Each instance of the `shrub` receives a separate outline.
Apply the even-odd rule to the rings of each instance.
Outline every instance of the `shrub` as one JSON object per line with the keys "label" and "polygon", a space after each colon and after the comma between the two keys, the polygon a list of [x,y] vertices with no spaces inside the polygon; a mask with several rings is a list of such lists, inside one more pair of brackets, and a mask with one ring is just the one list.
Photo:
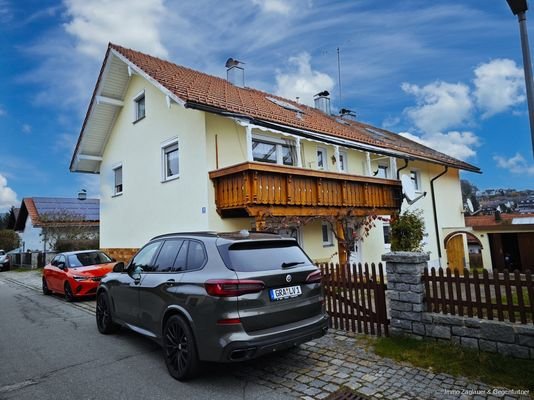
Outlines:
{"label": "shrub", "polygon": [[405,213],[393,215],[390,222],[391,232],[391,251],[422,251],[422,242],[425,235],[424,230],[424,222],[421,210],[413,211],[406,210]]}
{"label": "shrub", "polygon": [[61,239],[56,241],[54,248],[55,251],[59,252],[63,252],[83,250],[99,249],[99,239],[81,240],[73,240]]}
{"label": "shrub", "polygon": [[4,229],[0,231],[0,249],[6,251],[10,251],[19,247],[20,241],[19,235],[13,230]]}

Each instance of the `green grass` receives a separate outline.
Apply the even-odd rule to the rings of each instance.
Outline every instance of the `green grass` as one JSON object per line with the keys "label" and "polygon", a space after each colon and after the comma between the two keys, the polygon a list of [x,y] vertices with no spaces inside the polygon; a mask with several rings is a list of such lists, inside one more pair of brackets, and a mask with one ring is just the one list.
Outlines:
{"label": "green grass", "polygon": [[418,367],[429,369],[435,372],[441,372],[456,376],[462,376],[481,381],[493,387],[502,386],[508,388],[529,390],[531,395],[534,396],[534,360],[528,360],[514,359],[491,353],[479,352],[454,345],[427,340],[419,340],[408,338],[378,338],[375,343],[374,350],[377,355],[408,363]]}
{"label": "green grass", "polygon": [[27,268],[23,268],[19,267],[20,268],[12,268],[8,271],[11,272],[34,272],[40,274],[42,274],[42,268],[32,269]]}

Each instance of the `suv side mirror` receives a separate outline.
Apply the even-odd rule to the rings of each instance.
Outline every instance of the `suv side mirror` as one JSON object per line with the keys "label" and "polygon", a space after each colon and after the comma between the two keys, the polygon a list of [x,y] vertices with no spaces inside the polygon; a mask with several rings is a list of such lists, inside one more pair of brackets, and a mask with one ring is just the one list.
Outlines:
{"label": "suv side mirror", "polygon": [[125,265],[124,262],[121,261],[116,263],[113,268],[113,272],[121,273],[124,272]]}
{"label": "suv side mirror", "polygon": [[66,271],[67,269],[65,262],[58,262],[57,265],[58,268],[62,270]]}

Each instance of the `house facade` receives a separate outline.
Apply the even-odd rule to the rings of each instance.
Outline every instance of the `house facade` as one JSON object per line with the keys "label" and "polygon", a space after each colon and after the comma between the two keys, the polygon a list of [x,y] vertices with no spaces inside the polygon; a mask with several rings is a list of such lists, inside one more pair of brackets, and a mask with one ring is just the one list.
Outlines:
{"label": "house facade", "polygon": [[51,250],[53,238],[46,235],[47,232],[54,232],[54,237],[61,236],[61,230],[67,232],[67,236],[75,229],[76,233],[82,233],[85,238],[97,238],[99,233],[99,199],[80,200],[76,198],[33,197],[23,198],[13,229],[18,232],[21,240],[21,248],[25,251],[47,251]]}
{"label": "house facade", "polygon": [[[100,246],[118,259],[127,259],[152,237],[163,233],[181,231],[232,231],[244,229],[274,230],[297,239],[315,261],[336,261],[343,252],[336,238],[343,234],[339,221],[345,216],[373,219],[375,225],[365,237],[362,227],[356,225],[354,234],[362,237],[352,254],[352,261],[379,262],[381,254],[388,251],[389,226],[379,216],[386,218],[401,207],[421,210],[425,219],[427,234],[425,247],[436,265],[447,263],[447,249],[440,244],[444,230],[465,228],[459,176],[460,169],[479,172],[477,167],[455,159],[390,132],[341,116],[330,115],[328,95],[317,96],[315,108],[182,67],[133,50],[110,44],[91,101],[70,166],[71,171],[100,174],[101,205],[100,210]],[[410,205],[403,198],[401,179],[404,174],[412,184],[412,190],[420,199]]]}

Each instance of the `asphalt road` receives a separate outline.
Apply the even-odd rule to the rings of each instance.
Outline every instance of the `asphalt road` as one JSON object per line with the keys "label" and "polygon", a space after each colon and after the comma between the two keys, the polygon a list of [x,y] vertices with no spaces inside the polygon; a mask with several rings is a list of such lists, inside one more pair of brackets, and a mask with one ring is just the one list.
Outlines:
{"label": "asphalt road", "polygon": [[168,375],[159,346],[150,340],[123,328],[117,335],[100,335],[97,330],[94,315],[84,309],[65,302],[61,297],[45,296],[35,290],[6,281],[0,277],[0,399],[80,399],[208,399],[212,400],[239,399],[286,399],[293,398],[233,375],[234,365],[216,364],[206,364],[201,377],[191,382],[183,383],[176,381]]}

